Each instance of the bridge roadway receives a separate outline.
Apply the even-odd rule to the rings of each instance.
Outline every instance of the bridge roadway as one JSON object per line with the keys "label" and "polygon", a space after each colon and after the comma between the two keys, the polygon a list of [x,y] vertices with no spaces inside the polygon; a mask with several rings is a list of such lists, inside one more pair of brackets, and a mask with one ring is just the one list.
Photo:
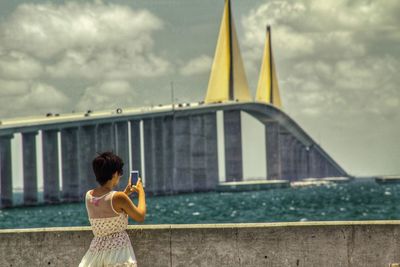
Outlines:
{"label": "bridge roadway", "polygon": [[[38,203],[37,190],[37,168],[43,168],[44,192],[44,201],[50,203],[64,201],[79,201],[88,188],[95,186],[90,164],[97,151],[112,150],[120,155],[136,169],[140,169],[143,163],[147,191],[151,194],[171,194],[175,193],[214,190],[218,184],[218,164],[216,112],[223,111],[224,119],[225,165],[226,181],[241,181],[243,177],[243,169],[240,112],[246,112],[265,125],[266,137],[267,179],[280,179],[295,180],[310,177],[349,176],[292,118],[272,105],[254,102],[232,102],[227,103],[207,105],[196,103],[170,105],[85,113],[76,113],[54,116],[3,120],[0,125],[0,163],[1,207],[12,206],[11,151],[11,140],[16,133],[22,133],[24,204],[29,205]],[[36,136],[40,130],[42,135],[43,166],[38,166],[36,156]],[[61,166],[59,166],[58,153],[59,141],[61,146]],[[62,174],[62,188],[60,192],[59,176],[59,168]],[[141,146],[142,141],[144,148],[142,160]],[[133,152],[129,156],[129,143]]]}

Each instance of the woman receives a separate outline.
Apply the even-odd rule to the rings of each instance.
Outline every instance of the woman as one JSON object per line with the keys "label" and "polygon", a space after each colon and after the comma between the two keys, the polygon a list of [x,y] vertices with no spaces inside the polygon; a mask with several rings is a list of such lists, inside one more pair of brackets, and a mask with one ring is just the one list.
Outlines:
{"label": "woman", "polygon": [[[120,178],[123,173],[123,162],[121,158],[111,152],[105,152],[96,157],[92,163],[93,168],[99,187],[88,191],[86,194],[85,201],[89,219],[94,236],[89,249],[81,260],[80,267],[115,266],[137,266],[135,255],[126,230],[128,223],[128,216],[134,220],[143,223],[146,213],[145,193],[140,177],[136,185],[131,185],[131,176],[129,179],[128,184],[123,192],[113,191],[113,188],[118,185]],[[135,206],[129,197],[132,192],[138,192],[138,206]]]}

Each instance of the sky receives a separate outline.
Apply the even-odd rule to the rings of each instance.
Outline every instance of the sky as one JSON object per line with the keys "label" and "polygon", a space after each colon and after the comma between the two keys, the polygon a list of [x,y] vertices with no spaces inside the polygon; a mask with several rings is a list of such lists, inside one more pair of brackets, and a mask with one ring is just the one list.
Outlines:
{"label": "sky", "polygon": [[[12,1],[0,0],[0,119],[54,113],[64,113],[171,103],[171,81],[177,102],[200,101],[204,99],[215,49],[224,2],[216,0],[76,1]],[[400,2],[396,0],[377,1],[363,0],[302,0],[298,1],[232,0],[232,11],[250,88],[254,97],[258,80],[267,23],[272,26],[272,44],[284,110],[351,175],[400,175],[400,87]],[[266,172],[258,166],[266,160],[259,148],[264,141],[262,126],[244,113],[243,130],[245,162],[245,171],[252,177]]]}

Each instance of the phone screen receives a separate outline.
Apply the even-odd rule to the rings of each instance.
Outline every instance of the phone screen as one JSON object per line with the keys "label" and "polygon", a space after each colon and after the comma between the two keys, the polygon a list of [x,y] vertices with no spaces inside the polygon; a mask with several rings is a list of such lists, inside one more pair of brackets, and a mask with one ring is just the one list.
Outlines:
{"label": "phone screen", "polygon": [[137,170],[132,170],[131,173],[131,185],[136,186],[139,176],[139,171]]}

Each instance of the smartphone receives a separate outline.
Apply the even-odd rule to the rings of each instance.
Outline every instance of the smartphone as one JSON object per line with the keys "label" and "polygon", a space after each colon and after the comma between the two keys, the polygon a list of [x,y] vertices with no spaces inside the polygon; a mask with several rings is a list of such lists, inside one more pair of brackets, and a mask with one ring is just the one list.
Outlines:
{"label": "smartphone", "polygon": [[139,171],[137,170],[132,170],[131,173],[131,185],[136,186],[136,185],[138,181],[139,175]]}

